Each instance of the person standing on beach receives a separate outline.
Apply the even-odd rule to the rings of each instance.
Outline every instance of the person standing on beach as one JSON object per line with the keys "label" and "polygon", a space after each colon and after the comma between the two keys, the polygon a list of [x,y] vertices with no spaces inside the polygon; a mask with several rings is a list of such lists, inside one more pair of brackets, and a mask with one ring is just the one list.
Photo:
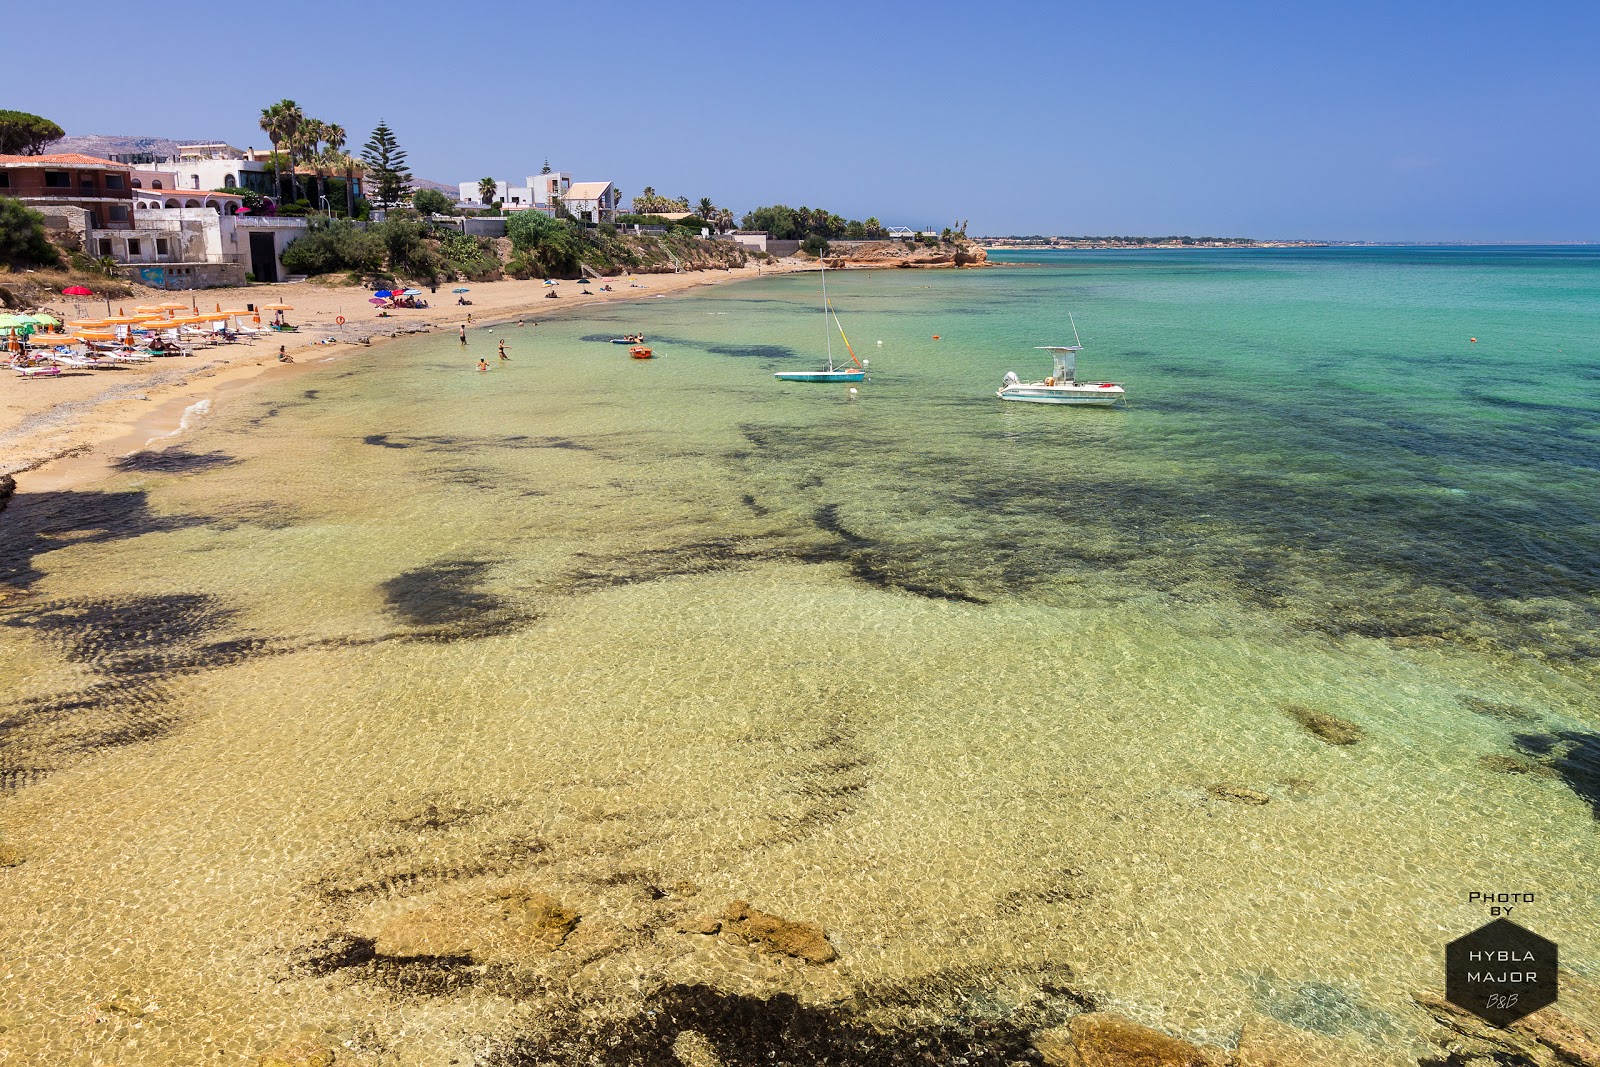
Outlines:
{"label": "person standing on beach", "polygon": [[464,347],[467,343],[467,334],[465,324],[462,324],[459,329],[459,336],[460,344]]}
{"label": "person standing on beach", "polygon": [[503,339],[499,341],[498,351],[499,359],[502,361],[509,361],[510,357],[507,355],[505,342]]}

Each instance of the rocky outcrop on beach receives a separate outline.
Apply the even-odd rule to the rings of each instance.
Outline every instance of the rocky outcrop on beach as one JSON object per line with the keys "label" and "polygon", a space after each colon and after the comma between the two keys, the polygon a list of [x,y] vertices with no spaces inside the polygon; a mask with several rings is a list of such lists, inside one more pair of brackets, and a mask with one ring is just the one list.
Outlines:
{"label": "rocky outcrop on beach", "polygon": [[850,248],[830,251],[826,256],[827,266],[836,268],[855,267],[956,267],[982,265],[987,261],[987,252],[975,243],[958,236],[930,246],[920,242],[888,241],[866,243]]}

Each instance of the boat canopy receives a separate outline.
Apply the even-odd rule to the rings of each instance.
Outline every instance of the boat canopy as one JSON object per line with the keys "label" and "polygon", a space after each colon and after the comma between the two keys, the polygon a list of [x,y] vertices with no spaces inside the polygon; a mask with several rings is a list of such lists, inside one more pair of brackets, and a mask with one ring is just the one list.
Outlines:
{"label": "boat canopy", "polygon": [[1058,383],[1075,381],[1075,353],[1082,350],[1081,345],[1071,346],[1036,346],[1037,350],[1044,350],[1051,351],[1054,357],[1054,380]]}

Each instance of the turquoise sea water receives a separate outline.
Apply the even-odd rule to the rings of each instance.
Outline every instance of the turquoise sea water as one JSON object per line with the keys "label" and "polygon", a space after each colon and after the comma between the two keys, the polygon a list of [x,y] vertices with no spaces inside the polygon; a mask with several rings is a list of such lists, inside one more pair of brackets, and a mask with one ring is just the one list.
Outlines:
{"label": "turquoise sea water", "polygon": [[[652,1049],[663,1004],[692,1019],[728,1063],[762,1045],[729,1021],[782,991],[816,1008],[817,1048],[983,1038],[970,1062],[1006,1062],[1030,1033],[1089,1004],[1225,1048],[1268,1019],[1326,1058],[1405,1063],[1436,1050],[1410,993],[1440,988],[1443,944],[1487,920],[1468,890],[1536,891],[1524,922],[1561,943],[1563,966],[1596,978],[1600,795],[1600,253],[1588,249],[1354,249],[997,254],[991,270],[829,272],[829,293],[871,378],[857,389],[775,383],[772,371],[818,366],[826,339],[815,275],[792,275],[474,333],[464,354],[452,332],[398,342],[219,404],[174,450],[138,454],[92,491],[21,498],[2,516],[0,666],[11,680],[0,739],[0,836],[30,860],[4,870],[0,918],[26,979],[0,995],[0,1030],[23,1049],[89,1063],[113,1046],[127,1062],[212,1062],[307,1034],[359,1062],[531,1062],[555,1049]],[[678,926],[738,900],[825,929],[840,958],[825,966],[766,956]],[[1065,410],[998,402],[1001,375],[1047,373],[1038,345],[1071,341],[1070,310],[1084,341],[1078,374],[1125,384],[1125,409]],[[509,943],[481,919],[512,891],[545,894],[583,917],[554,953]],[[82,1026],[83,998],[160,1006]],[[660,358],[637,363],[605,338],[642,329]],[[482,376],[471,369],[504,336],[514,360]]]}

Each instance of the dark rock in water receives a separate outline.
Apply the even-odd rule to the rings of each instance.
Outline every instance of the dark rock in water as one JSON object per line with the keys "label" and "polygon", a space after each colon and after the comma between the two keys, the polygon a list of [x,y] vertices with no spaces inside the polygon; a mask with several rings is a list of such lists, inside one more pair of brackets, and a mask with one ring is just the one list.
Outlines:
{"label": "dark rock in water", "polygon": [[0,841],[0,868],[16,866],[24,862],[24,856],[13,846]]}
{"label": "dark rock in water", "polygon": [[791,956],[813,963],[826,963],[836,958],[836,953],[820,924],[794,922],[754,909],[745,901],[732,901],[722,915],[722,931],[724,939],[737,944],[752,945],[764,951]]}
{"label": "dark rock in water", "polygon": [[1214,798],[1234,803],[1259,806],[1269,803],[1271,799],[1269,795],[1244,786],[1230,783],[1216,783],[1206,787],[1207,794]]}
{"label": "dark rock in water", "polygon": [[1360,726],[1338,717],[1303,705],[1287,705],[1282,709],[1303,728],[1327,744],[1340,746],[1353,745],[1364,739],[1364,731]]}
{"label": "dark rock in water", "polygon": [[1075,1016],[1068,1025],[1045,1031],[1035,1036],[1033,1045],[1044,1063],[1053,1067],[1206,1067],[1227,1062],[1220,1050],[1205,1050],[1188,1042],[1108,1013],[1091,1012]]}

